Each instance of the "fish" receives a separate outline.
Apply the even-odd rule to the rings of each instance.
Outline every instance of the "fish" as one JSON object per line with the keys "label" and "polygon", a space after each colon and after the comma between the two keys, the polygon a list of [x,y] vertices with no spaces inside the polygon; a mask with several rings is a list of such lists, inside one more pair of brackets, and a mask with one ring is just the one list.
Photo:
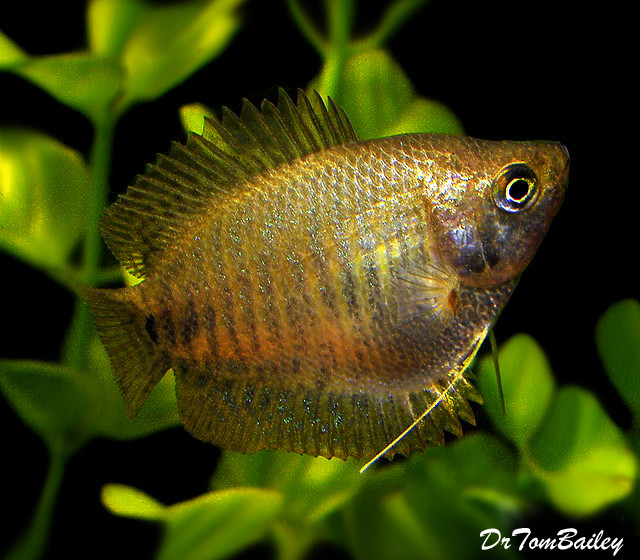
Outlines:
{"label": "fish", "polygon": [[444,443],[444,432],[462,436],[462,423],[475,424],[471,403],[482,401],[468,368],[539,246],[562,201],[568,181],[569,151],[558,142],[482,140],[460,135],[416,133],[359,141],[344,111],[329,98],[299,90],[296,103],[281,89],[276,104],[266,100],[258,108],[245,99],[238,114],[224,107],[221,117],[206,118],[202,134],[190,132],[185,143],[173,142],[167,155],[159,155],[106,213],[100,224],[104,241],[125,269],[141,281],[136,285],[117,289],[87,288],[85,297],[119,386],[127,415],[133,419],[157,384],[170,369],[175,374],[177,406],[182,424],[194,437],[227,450],[249,453],[269,448],[319,456],[363,459],[383,450],[387,458]]}

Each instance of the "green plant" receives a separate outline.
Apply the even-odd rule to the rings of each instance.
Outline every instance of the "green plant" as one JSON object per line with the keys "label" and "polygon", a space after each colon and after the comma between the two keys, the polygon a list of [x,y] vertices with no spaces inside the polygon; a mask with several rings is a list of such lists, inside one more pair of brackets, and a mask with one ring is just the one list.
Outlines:
{"label": "green plant", "polygon": [[[502,417],[490,359],[485,358],[474,368],[496,433],[478,432],[453,443],[359,475],[360,464],[267,451],[247,456],[225,452],[211,479],[210,492],[168,507],[135,488],[112,484],[103,488],[102,501],[113,514],[161,523],[165,529],[158,558],[224,558],[259,540],[270,539],[280,559],[300,559],[317,541],[328,540],[358,558],[472,557],[478,549],[477,533],[488,527],[500,527],[505,535],[524,511],[540,505],[574,518],[588,517],[619,501],[640,526],[640,493],[632,493],[640,450],[640,304],[630,300],[614,305],[597,324],[596,341],[606,372],[633,414],[633,426],[626,435],[612,422],[593,394],[577,387],[558,388],[545,355],[533,339],[520,334],[505,342],[500,354],[508,416]],[[87,10],[89,47],[83,52],[33,57],[0,32],[0,69],[33,82],[62,103],[82,113],[93,124],[93,143],[88,159],[42,132],[22,129],[0,130],[0,247],[74,292],[82,285],[125,281],[121,268],[103,265],[103,251],[97,224],[108,195],[108,178],[116,123],[132,106],[160,97],[222,53],[241,23],[235,10],[242,0],[199,1],[156,7],[137,0],[93,0]],[[127,420],[108,363],[84,305],[78,300],[59,363],[0,359],[0,389],[21,419],[44,440],[50,455],[49,472],[31,525],[10,554],[12,558],[38,558],[44,550],[58,492],[68,459],[92,438],[135,439],[179,424],[170,375],[158,387],[135,421]],[[459,121],[444,105],[418,95],[404,71],[385,47],[385,42],[424,2],[417,0],[392,1],[373,31],[357,40],[350,35],[355,13],[354,1],[326,0],[328,32],[321,32],[296,0],[288,0],[289,10],[301,31],[321,56],[323,67],[310,86],[340,102],[362,138],[417,131],[463,132]],[[198,131],[209,108],[190,104],[179,109],[184,128]],[[81,246],[79,264],[74,257],[76,247]],[[475,538],[454,539],[454,532]],[[499,552],[513,557],[513,549]]]}

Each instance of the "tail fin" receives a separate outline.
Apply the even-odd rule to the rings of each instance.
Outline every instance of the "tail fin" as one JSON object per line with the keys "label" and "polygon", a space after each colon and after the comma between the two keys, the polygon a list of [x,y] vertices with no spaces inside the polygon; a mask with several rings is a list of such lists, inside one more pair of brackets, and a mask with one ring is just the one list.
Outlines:
{"label": "tail fin", "polygon": [[151,391],[166,373],[170,365],[145,330],[145,317],[125,293],[130,289],[104,289],[86,288],[84,297],[95,318],[95,323],[101,340],[108,354],[115,378],[121,391],[127,416],[132,418],[137,415]]}

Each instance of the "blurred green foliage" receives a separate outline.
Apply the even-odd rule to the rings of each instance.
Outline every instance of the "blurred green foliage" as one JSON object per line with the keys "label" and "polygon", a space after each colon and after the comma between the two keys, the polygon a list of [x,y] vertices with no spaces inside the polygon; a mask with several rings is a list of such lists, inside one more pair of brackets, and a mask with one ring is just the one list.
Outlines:
{"label": "blurred green foliage", "polygon": [[[640,523],[640,494],[634,488],[640,444],[640,303],[630,300],[613,305],[596,326],[596,344],[606,372],[633,414],[633,428],[625,435],[608,416],[594,395],[578,387],[558,387],[544,351],[526,334],[508,339],[499,351],[508,413],[503,417],[491,360],[487,356],[477,364],[478,381],[496,434],[478,432],[446,446],[358,474],[359,464],[270,451],[247,455],[225,452],[210,482],[210,492],[178,504],[165,505],[133,488],[112,484],[103,488],[102,503],[114,514],[164,524],[158,559],[223,559],[262,539],[271,539],[281,560],[301,559],[317,541],[329,541],[360,558],[474,557],[479,549],[479,531],[498,526],[507,534],[520,515],[543,504],[575,519],[592,515],[618,501]],[[222,53],[241,23],[236,9],[242,0],[203,0],[156,6],[137,0],[92,0],[87,11],[89,45],[86,51],[31,57],[0,31],[0,69],[35,83],[60,102],[86,115],[94,125],[94,141],[89,160],[42,132],[22,129],[0,130],[0,248],[44,272],[74,292],[80,284],[124,280],[123,271],[103,268],[97,221],[106,202],[114,126],[123,113],[137,103],[158,98]],[[162,380],[136,420],[128,421],[107,360],[82,303],[78,303],[59,363],[0,359],[0,389],[17,414],[46,444],[51,457],[50,470],[31,525],[10,553],[13,559],[39,558],[45,549],[55,502],[67,459],[92,438],[135,439],[179,424],[171,374]],[[297,1],[288,0],[289,10],[300,30],[321,55],[324,64],[310,86],[335,99],[344,107],[362,139],[413,131],[462,132],[460,121],[442,104],[420,96],[383,43],[425,2],[418,0],[392,0],[375,29],[357,41],[351,38],[355,2],[326,0],[327,31],[319,30]],[[200,132],[209,109],[196,103],[179,109],[184,128]],[[80,242],[83,249],[80,265],[72,264],[71,251]],[[514,557],[513,549],[500,549],[499,554]]]}

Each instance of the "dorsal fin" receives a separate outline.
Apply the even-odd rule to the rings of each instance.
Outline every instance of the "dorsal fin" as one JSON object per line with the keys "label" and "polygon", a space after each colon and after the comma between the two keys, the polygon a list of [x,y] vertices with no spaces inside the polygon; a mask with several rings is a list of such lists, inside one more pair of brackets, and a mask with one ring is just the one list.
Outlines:
{"label": "dorsal fin", "polygon": [[259,111],[245,98],[239,117],[225,107],[221,119],[205,119],[203,134],[189,133],[186,145],[173,142],[168,155],[160,155],[155,164],[148,165],[144,175],[139,175],[134,183],[109,210],[101,224],[101,231],[108,246],[125,268],[134,275],[143,278],[154,259],[175,242],[175,234],[187,226],[192,216],[201,212],[212,198],[228,192],[255,174],[289,161],[340,144],[358,140],[344,112],[329,99],[326,106],[317,92],[313,92],[309,97],[300,89],[296,106],[284,91],[280,89],[278,107],[264,100]]}

